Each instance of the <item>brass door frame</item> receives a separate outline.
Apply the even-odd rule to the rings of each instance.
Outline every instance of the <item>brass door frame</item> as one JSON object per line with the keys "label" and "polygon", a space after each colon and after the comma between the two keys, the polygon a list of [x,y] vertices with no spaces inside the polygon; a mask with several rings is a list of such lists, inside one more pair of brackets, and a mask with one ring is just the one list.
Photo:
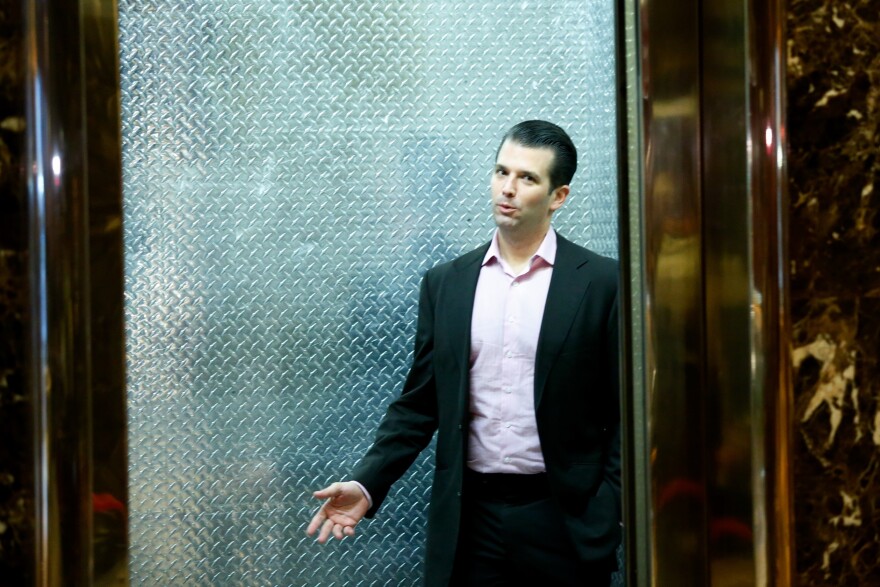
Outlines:
{"label": "brass door frame", "polygon": [[[626,128],[626,196],[621,208],[621,256],[624,268],[625,332],[629,333],[625,365],[626,486],[625,507],[630,585],[661,584],[665,572],[683,561],[658,558],[658,545],[687,533],[707,539],[709,522],[725,512],[714,495],[725,488],[715,477],[717,464],[705,449],[707,436],[732,414],[706,404],[708,373],[728,367],[706,350],[706,341],[724,328],[714,311],[725,305],[715,293],[718,276],[707,276],[706,268],[716,266],[718,251],[735,250],[746,269],[745,280],[734,284],[747,302],[737,310],[747,316],[748,346],[731,350],[747,368],[749,425],[745,433],[723,440],[720,449],[745,440],[750,474],[749,515],[742,517],[753,534],[751,556],[733,562],[749,570],[756,585],[788,585],[791,577],[790,430],[791,393],[787,349],[785,139],[783,104],[784,33],[781,2],[709,5],[695,1],[648,0],[618,3],[621,46],[628,59],[619,64],[619,83],[627,107],[620,120]],[[56,0],[25,1],[31,338],[29,382],[34,411],[36,524],[36,585],[91,584],[91,409],[88,256],[88,220],[82,4],[62,4]],[[657,493],[657,455],[685,431],[697,445],[696,494],[703,504],[694,508],[693,525],[668,524],[657,516],[663,496]],[[684,383],[685,403],[697,422],[678,422],[665,437],[656,425],[671,412],[655,413],[659,377]],[[704,584],[721,584],[720,564],[731,558],[705,540],[688,555]],[[705,226],[725,227],[724,206],[706,205],[715,187],[730,182],[729,196],[746,209],[745,221],[729,231],[706,233]],[[666,260],[686,270],[685,290],[691,289],[699,306],[696,312],[660,286],[658,269]],[[683,340],[682,355],[660,365],[657,341]],[[733,79],[738,88],[725,105],[707,100],[708,91]],[[743,165],[732,172],[720,159],[733,144]],[[675,260],[659,244],[672,237],[685,240]],[[679,225],[670,229],[658,207],[675,209]],[[660,314],[683,310],[689,318],[664,322]],[[726,34],[734,41],[715,48],[710,42]]]}
{"label": "brass door frame", "polygon": [[624,391],[626,476],[625,509],[629,585],[722,584],[789,585],[792,577],[792,522],[790,448],[792,400],[788,349],[785,157],[783,4],[649,0],[623,5],[627,85],[628,195],[620,226],[629,228],[630,238],[621,242],[626,298],[624,321],[630,335]]}
{"label": "brass door frame", "polygon": [[89,318],[87,173],[85,162],[86,144],[80,3],[73,6],[54,0],[35,0],[24,3],[26,76],[27,158],[30,311],[29,385],[31,394],[34,439],[35,563],[34,578],[37,585],[90,585],[91,538],[92,534],[91,467],[90,334]]}

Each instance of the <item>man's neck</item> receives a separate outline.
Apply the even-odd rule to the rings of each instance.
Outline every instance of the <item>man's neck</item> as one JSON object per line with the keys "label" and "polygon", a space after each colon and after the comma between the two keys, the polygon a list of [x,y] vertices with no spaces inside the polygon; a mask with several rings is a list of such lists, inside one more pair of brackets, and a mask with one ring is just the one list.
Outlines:
{"label": "man's neck", "polygon": [[512,234],[507,234],[499,229],[498,236],[498,243],[500,255],[504,260],[514,271],[519,272],[526,268],[542,243],[550,227],[542,232],[524,236]]}

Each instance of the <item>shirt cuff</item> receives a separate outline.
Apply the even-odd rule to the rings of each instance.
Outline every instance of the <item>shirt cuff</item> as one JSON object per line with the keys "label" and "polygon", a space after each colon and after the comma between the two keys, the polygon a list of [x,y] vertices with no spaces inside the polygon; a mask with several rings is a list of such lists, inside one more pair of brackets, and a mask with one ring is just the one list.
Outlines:
{"label": "shirt cuff", "polygon": [[356,484],[361,491],[367,499],[370,508],[374,507],[373,506],[373,502],[372,498],[370,494],[364,486],[360,482],[352,480],[352,483]]}

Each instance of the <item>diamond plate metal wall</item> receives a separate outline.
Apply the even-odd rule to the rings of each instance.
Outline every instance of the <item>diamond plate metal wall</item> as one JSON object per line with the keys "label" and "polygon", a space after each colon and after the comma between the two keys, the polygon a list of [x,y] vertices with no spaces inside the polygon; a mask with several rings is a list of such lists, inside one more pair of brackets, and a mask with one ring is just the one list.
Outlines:
{"label": "diamond plate metal wall", "polygon": [[385,406],[400,389],[409,357],[419,278],[425,269],[489,239],[492,229],[487,188],[498,138],[512,124],[525,118],[549,118],[569,130],[582,154],[572,196],[555,222],[561,233],[604,254],[616,254],[616,164],[613,3],[609,0],[495,2],[384,0],[214,0],[120,1],[130,463],[131,583],[137,585],[413,585],[420,577],[424,518],[431,464],[426,454],[400,483],[377,518],[362,525],[358,537],[322,547],[304,536],[305,525],[316,504],[309,492],[346,474],[368,445]]}

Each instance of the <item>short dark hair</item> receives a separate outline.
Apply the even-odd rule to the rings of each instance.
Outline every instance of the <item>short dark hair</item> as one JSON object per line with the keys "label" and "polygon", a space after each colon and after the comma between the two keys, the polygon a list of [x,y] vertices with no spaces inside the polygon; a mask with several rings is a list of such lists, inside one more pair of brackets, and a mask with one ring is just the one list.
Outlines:
{"label": "short dark hair", "polygon": [[540,120],[529,120],[518,123],[507,131],[503,137],[496,153],[496,159],[505,141],[510,141],[526,147],[537,148],[548,148],[554,151],[554,158],[550,173],[551,190],[570,183],[577,169],[577,151],[569,135],[559,126],[549,122]]}

